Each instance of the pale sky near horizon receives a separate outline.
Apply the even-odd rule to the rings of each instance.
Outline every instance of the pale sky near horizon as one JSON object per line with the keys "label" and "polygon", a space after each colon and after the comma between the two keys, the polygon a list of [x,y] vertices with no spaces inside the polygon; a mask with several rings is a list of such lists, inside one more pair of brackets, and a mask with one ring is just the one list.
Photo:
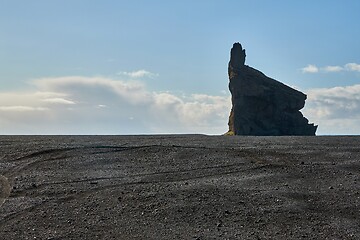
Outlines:
{"label": "pale sky near horizon", "polygon": [[310,0],[299,1],[235,0],[192,0],[174,1],[156,0],[152,1],[92,0],[0,0],[0,134],[128,134],[183,133],[221,134],[227,131],[228,115],[231,107],[227,71],[230,50],[234,42],[240,42],[247,51],[246,63],[269,76],[306,93],[309,96],[302,114],[319,126],[317,135],[360,135],[360,20],[360,1]]}

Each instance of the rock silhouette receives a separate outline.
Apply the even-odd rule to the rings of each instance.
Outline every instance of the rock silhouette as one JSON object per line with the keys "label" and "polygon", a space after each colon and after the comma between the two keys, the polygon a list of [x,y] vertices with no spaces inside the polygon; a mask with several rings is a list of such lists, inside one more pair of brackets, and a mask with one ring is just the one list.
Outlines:
{"label": "rock silhouette", "polygon": [[306,136],[315,135],[317,128],[314,124],[309,124],[308,121],[299,110],[304,107],[306,98],[305,94],[268,77],[261,72],[251,67],[245,65],[245,60],[246,54],[240,43],[234,43],[231,51],[228,69],[229,81],[229,89],[232,95],[232,107],[229,118],[229,130],[227,134],[242,135],[265,136],[299,135]]}

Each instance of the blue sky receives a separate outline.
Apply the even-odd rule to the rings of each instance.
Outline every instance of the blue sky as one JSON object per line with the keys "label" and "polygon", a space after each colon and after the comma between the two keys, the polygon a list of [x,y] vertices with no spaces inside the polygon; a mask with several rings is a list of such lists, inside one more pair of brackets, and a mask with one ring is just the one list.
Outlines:
{"label": "blue sky", "polygon": [[246,64],[256,68],[273,78],[307,93],[308,99],[302,112],[312,122],[319,125],[318,134],[360,134],[360,29],[358,25],[360,18],[360,1],[307,0],[303,1],[253,1],[215,1],[210,0],[182,1],[60,0],[0,0],[0,134],[130,134],[153,133],[195,133],[220,134],[227,131],[227,119],[230,108],[227,71],[230,48],[234,42],[240,42],[247,51]]}

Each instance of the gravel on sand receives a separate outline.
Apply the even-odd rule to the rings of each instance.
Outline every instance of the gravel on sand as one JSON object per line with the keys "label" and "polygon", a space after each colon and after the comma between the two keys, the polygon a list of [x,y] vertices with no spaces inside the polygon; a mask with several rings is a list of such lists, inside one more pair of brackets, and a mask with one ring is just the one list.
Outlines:
{"label": "gravel on sand", "polygon": [[282,137],[259,137],[184,135],[150,135],[146,136],[0,136],[0,239],[189,239],[360,239],[360,136]]}

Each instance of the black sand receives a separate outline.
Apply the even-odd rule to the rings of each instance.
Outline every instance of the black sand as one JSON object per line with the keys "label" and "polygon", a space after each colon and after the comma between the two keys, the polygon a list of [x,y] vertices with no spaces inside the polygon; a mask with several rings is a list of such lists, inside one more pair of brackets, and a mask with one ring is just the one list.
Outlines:
{"label": "black sand", "polygon": [[189,135],[161,136],[0,136],[0,239],[213,239],[360,239],[360,137],[236,137]]}

